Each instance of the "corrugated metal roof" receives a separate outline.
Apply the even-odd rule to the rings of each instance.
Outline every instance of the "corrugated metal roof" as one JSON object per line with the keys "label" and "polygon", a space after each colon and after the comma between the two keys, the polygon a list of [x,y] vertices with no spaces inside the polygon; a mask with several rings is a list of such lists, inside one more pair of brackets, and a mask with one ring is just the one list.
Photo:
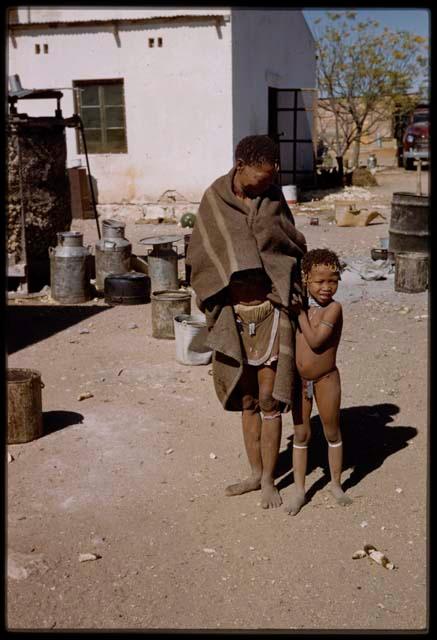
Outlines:
{"label": "corrugated metal roof", "polygon": [[39,29],[50,29],[62,27],[71,27],[76,28],[80,27],[101,26],[116,26],[120,27],[125,26],[155,23],[158,22],[174,22],[179,21],[202,22],[209,20],[224,22],[228,21],[228,16],[223,14],[182,14],[131,18],[115,18],[101,19],[79,20],[63,20],[36,22],[20,23],[9,24],[8,27],[11,31]]}

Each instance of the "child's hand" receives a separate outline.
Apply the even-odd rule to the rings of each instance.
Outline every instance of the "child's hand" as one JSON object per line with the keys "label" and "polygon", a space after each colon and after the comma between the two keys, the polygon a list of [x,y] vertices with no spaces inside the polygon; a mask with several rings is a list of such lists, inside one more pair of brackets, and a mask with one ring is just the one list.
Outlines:
{"label": "child's hand", "polygon": [[294,293],[293,293],[291,297],[290,306],[290,312],[295,313],[293,314],[298,315],[301,313],[303,306],[302,296],[300,294]]}

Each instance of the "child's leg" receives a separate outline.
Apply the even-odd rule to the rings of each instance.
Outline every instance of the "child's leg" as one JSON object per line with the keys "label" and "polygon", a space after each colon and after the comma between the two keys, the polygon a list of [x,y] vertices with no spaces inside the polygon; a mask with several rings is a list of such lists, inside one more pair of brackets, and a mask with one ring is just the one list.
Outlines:
{"label": "child's leg", "polygon": [[339,504],[343,506],[350,504],[352,501],[343,491],[341,487],[341,477],[343,457],[343,450],[339,420],[341,393],[341,386],[339,373],[336,368],[334,371],[320,379],[314,386],[314,393],[328,446],[328,459],[331,478],[331,491]]}
{"label": "child's leg", "polygon": [[280,411],[278,409],[279,403],[274,399],[272,395],[276,372],[276,364],[269,366],[261,366],[258,370],[259,403],[263,416],[261,431],[261,455],[262,459],[261,500],[261,506],[264,508],[274,508],[280,506],[282,501],[278,491],[274,485],[274,479],[273,475],[278,459],[280,446],[282,427],[282,420]]}
{"label": "child's leg", "polygon": [[311,434],[310,420],[312,408],[312,398],[308,398],[302,389],[300,396],[298,405],[294,407],[292,412],[294,425],[293,452],[292,457],[294,482],[295,486],[293,495],[291,500],[285,509],[290,515],[296,515],[305,503],[305,481],[307,466],[307,449]]}
{"label": "child's leg", "polygon": [[243,435],[246,452],[251,470],[251,475],[246,479],[231,485],[225,489],[225,494],[228,496],[240,495],[247,492],[259,489],[261,486],[262,466],[261,449],[261,417],[257,399],[258,393],[258,385],[255,367],[245,366],[240,383],[243,409],[242,414],[242,423]]}

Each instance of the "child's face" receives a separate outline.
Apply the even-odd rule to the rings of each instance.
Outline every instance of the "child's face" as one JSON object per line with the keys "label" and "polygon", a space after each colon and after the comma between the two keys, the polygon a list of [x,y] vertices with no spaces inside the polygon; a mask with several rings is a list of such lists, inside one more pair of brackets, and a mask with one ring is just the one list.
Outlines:
{"label": "child's face", "polygon": [[263,163],[259,165],[245,165],[240,159],[237,163],[237,170],[239,174],[240,183],[246,195],[252,198],[259,196],[263,193],[274,183],[276,175],[276,167],[268,163]]}
{"label": "child's face", "polygon": [[340,277],[338,272],[333,271],[331,267],[327,265],[320,264],[318,265],[313,265],[308,275],[307,286],[308,291],[313,298],[321,305],[327,305],[331,301],[337,290]]}

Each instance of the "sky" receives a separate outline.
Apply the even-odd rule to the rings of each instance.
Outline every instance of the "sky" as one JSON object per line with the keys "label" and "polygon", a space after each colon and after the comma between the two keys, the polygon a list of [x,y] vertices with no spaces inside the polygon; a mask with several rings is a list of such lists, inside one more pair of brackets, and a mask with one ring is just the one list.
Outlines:
{"label": "sky", "polygon": [[[353,8],[351,7],[347,10],[352,10],[357,12],[357,19],[374,19],[381,23],[382,28],[387,27],[394,31],[398,30],[407,30],[417,35],[425,37],[429,37],[430,21],[430,12],[426,9],[404,9],[400,8],[384,9],[369,9]],[[323,10],[315,9],[310,9],[302,10],[308,25],[315,36],[315,28],[319,32],[323,31],[324,19],[327,11],[338,12],[346,10],[343,8],[336,9],[334,5]],[[322,18],[322,22],[317,25],[313,25],[315,18]]]}

